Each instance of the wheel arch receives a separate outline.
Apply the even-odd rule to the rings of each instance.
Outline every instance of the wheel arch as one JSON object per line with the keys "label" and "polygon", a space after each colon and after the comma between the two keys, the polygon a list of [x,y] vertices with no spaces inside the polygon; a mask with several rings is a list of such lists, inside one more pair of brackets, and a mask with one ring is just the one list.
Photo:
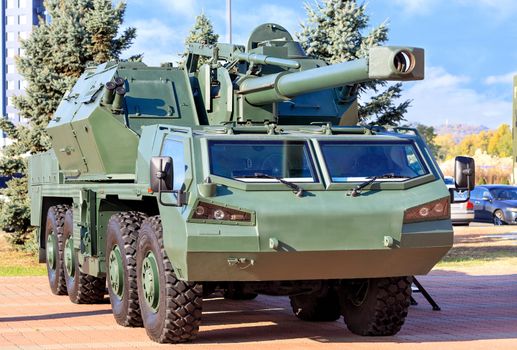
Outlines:
{"label": "wheel arch", "polygon": [[72,205],[73,201],[72,197],[42,197],[41,208],[41,212],[39,223],[39,227],[37,230],[39,250],[39,263],[46,263],[46,250],[45,229],[47,222],[47,215],[48,211],[52,206],[65,204],[68,205]]}

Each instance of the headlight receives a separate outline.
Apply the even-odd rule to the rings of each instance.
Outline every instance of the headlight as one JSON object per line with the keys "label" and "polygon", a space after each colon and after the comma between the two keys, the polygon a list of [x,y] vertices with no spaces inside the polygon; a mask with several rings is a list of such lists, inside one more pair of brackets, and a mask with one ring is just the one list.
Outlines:
{"label": "headlight", "polygon": [[441,199],[411,208],[407,209],[404,213],[404,223],[411,223],[427,221],[434,220],[442,220],[450,218],[450,211],[449,196]]}
{"label": "headlight", "polygon": [[239,223],[251,223],[253,220],[253,216],[251,212],[249,212],[216,204],[199,201],[196,205],[191,215],[191,219],[196,221],[201,220],[204,222],[207,221],[226,223],[230,222]]}

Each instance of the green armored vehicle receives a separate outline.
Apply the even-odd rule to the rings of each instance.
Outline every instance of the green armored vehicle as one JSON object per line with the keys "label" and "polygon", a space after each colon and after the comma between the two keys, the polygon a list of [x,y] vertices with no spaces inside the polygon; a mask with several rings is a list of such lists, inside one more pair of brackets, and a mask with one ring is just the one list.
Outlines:
{"label": "green armored vehicle", "polygon": [[[452,246],[453,234],[449,211],[450,197],[437,164],[422,138],[413,130],[357,126],[357,84],[370,80],[420,80],[424,74],[424,50],[407,47],[374,47],[367,58],[329,66],[322,61],[306,56],[299,44],[278,24],[263,24],[253,32],[246,47],[227,44],[189,46],[185,64],[178,69],[171,66],[149,67],[142,63],[108,63],[88,69],[64,97],[47,129],[52,141],[52,151],[30,157],[31,223],[38,228],[41,260],[47,263],[50,286],[54,294],[67,294],[74,303],[96,303],[104,298],[107,286],[115,320],[123,326],[144,326],[150,338],[158,342],[180,342],[195,339],[201,320],[203,297],[218,292],[231,299],[252,299],[258,294],[289,296],[295,316],[306,321],[334,321],[343,316],[349,329],[356,334],[377,336],[397,334],[407,316],[413,275],[426,274]],[[457,162],[456,186],[466,189],[473,186],[473,160],[461,157]]]}

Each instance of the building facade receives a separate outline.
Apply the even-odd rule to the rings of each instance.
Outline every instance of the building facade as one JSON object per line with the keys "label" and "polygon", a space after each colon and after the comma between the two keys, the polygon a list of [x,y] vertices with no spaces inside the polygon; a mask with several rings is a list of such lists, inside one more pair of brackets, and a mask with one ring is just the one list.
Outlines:
{"label": "building facade", "polygon": [[27,39],[34,26],[39,24],[39,19],[44,17],[45,12],[43,0],[1,0],[1,6],[1,59],[0,66],[1,71],[0,94],[1,112],[1,116],[6,117],[15,123],[20,122],[20,117],[13,105],[11,97],[23,93],[26,84],[16,70],[15,58],[22,54],[19,39]]}

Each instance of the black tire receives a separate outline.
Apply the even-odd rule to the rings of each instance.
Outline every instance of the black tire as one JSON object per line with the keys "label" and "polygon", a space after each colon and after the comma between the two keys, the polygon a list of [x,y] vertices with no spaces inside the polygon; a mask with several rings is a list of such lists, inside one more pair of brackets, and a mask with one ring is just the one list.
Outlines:
{"label": "black tire", "polygon": [[[64,273],[63,254],[64,243],[63,230],[65,214],[70,207],[66,205],[57,205],[49,208],[47,214],[45,233],[45,237],[47,256],[46,260],[47,270],[50,288],[53,294],[60,295],[66,295],[67,293],[66,282]],[[49,248],[49,236],[53,234],[54,232],[53,246]],[[50,262],[48,253],[51,248],[54,252],[54,257]]]}
{"label": "black tire", "polygon": [[236,283],[230,283],[227,288],[224,292],[224,297],[225,299],[234,300],[251,300],[255,299],[258,295],[259,294],[255,293],[244,292],[242,284]]}
{"label": "black tire", "polygon": [[506,222],[504,217],[504,213],[500,210],[499,209],[495,211],[493,215],[493,224],[497,226],[506,225]]}
{"label": "black tire", "polygon": [[339,302],[338,296],[334,290],[329,290],[329,292],[325,295],[314,293],[297,295],[295,296],[290,296],[290,302],[294,315],[303,321],[322,322],[326,322],[335,321],[341,317]]}
{"label": "black tire", "polygon": [[[112,310],[115,319],[118,324],[127,327],[141,327],[143,324],[140,312],[138,297],[136,262],[137,241],[140,227],[142,222],[147,216],[142,213],[134,211],[122,212],[112,215],[108,223],[106,238],[106,269],[108,289]],[[110,263],[111,253],[114,247],[118,247],[122,266],[122,276],[116,276],[121,278],[122,286],[118,296],[112,285],[112,279],[117,277],[110,275]]]}
{"label": "black tire", "polygon": [[347,326],[350,331],[356,334],[366,336],[388,336],[396,334],[401,328],[404,323],[410,305],[412,277],[409,276],[405,277],[395,277],[371,279],[358,283],[348,285],[342,288],[339,294],[342,312]]}
{"label": "black tire", "polygon": [[77,253],[75,249],[70,257],[72,266],[68,269],[66,268],[67,250],[66,243],[68,239],[73,239],[73,214],[72,209],[68,209],[65,215],[63,228],[64,260],[64,272],[68,294],[71,301],[77,304],[94,304],[103,302],[106,291],[106,279],[103,277],[97,277],[86,274],[80,271],[79,263]]}
{"label": "black tire", "polygon": [[[138,241],[137,260],[138,290],[140,304],[144,326],[149,337],[154,341],[161,343],[176,343],[189,341],[195,339],[198,333],[201,320],[203,287],[198,283],[178,280],[164,249],[163,234],[160,216],[154,216],[145,220],[141,227]],[[151,255],[156,261],[156,271],[158,286],[153,304],[146,298],[146,291],[144,291],[143,272],[148,271],[143,268]],[[153,311],[154,303],[157,303]]]}

